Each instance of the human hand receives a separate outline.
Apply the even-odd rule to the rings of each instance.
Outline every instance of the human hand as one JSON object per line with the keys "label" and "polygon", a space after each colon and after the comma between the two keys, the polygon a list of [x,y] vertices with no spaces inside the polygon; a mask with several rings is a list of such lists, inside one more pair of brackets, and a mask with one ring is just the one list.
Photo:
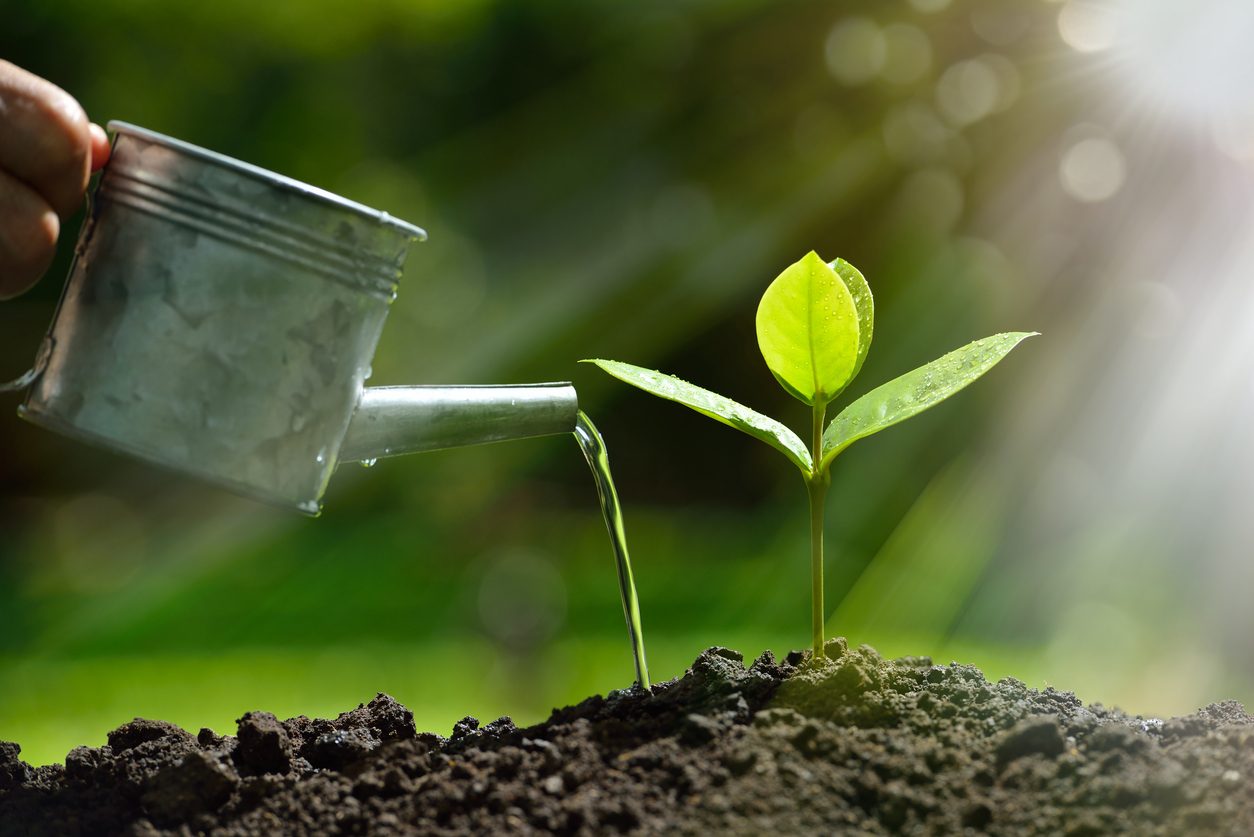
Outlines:
{"label": "human hand", "polygon": [[109,157],[109,142],[103,129],[89,121],[83,109],[73,97],[52,84],[0,58],[0,300],[18,295],[34,284],[50,265],[62,222],[80,208],[91,171],[101,168]]}

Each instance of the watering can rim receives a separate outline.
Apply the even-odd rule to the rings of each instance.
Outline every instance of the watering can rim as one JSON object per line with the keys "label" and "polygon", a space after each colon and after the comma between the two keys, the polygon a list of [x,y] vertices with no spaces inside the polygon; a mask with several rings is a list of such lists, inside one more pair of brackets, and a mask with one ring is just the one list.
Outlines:
{"label": "watering can rim", "polygon": [[427,233],[420,227],[331,192],[220,153],[121,120],[109,120],[106,129],[115,134],[135,136],[153,143],[171,148],[181,153],[220,167],[236,171],[273,186],[321,202],[328,203],[396,229],[414,240],[423,241],[427,240]]}

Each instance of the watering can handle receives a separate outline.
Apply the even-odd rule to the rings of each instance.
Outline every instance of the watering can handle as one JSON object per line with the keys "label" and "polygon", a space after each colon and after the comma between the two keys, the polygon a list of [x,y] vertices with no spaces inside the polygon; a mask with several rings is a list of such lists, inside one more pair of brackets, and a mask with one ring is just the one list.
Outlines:
{"label": "watering can handle", "polygon": [[52,337],[46,337],[40,348],[33,367],[14,380],[0,383],[0,393],[18,392],[27,389],[32,385],[42,376],[48,365],[51,354],[51,346],[53,342]]}
{"label": "watering can handle", "polygon": [[[49,333],[40,345],[33,367],[14,380],[0,383],[0,394],[23,391],[32,386],[43,374],[47,368],[56,341]],[[85,214],[79,242],[75,249],[74,259],[76,263],[83,246],[82,235],[89,232],[94,221],[93,206],[93,196],[95,187],[99,182],[98,177],[89,187],[84,196]]]}
{"label": "watering can handle", "polygon": [[35,382],[42,373],[42,369],[37,367],[29,370],[14,380],[0,384],[0,393],[17,392],[25,389]]}

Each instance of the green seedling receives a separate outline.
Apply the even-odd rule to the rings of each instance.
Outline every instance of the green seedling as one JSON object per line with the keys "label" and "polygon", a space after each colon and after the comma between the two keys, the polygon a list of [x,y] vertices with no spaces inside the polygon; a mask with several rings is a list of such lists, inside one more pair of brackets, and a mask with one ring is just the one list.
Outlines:
{"label": "green seedling", "polygon": [[770,444],[799,468],[806,482],[810,510],[813,654],[816,659],[824,656],[823,552],[824,508],[832,461],[851,444],[931,408],[976,380],[1032,333],[1004,333],[977,340],[878,387],[849,404],[824,428],[827,407],[858,374],[866,357],[873,333],[873,298],[863,274],[841,258],[829,264],[812,252],[784,270],[767,288],[755,313],[758,344],[767,366],[786,391],[812,408],[811,443],[809,447],[787,426],[723,396],[662,373],[618,361],[587,359],[614,377],[664,399],[674,401]]}

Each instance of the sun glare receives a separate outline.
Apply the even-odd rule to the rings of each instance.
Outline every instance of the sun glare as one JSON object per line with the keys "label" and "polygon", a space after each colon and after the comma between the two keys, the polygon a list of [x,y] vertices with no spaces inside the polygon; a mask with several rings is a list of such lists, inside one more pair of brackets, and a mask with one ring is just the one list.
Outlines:
{"label": "sun glare", "polygon": [[1062,41],[1079,53],[1106,57],[1117,82],[1138,109],[1156,116],[1194,123],[1209,131],[1216,145],[1230,156],[1245,160],[1254,159],[1254,53],[1249,47],[1250,32],[1254,32],[1254,3],[1231,0],[1212,0],[1186,4],[1168,0],[1070,0],[1059,9],[1057,24]]}

